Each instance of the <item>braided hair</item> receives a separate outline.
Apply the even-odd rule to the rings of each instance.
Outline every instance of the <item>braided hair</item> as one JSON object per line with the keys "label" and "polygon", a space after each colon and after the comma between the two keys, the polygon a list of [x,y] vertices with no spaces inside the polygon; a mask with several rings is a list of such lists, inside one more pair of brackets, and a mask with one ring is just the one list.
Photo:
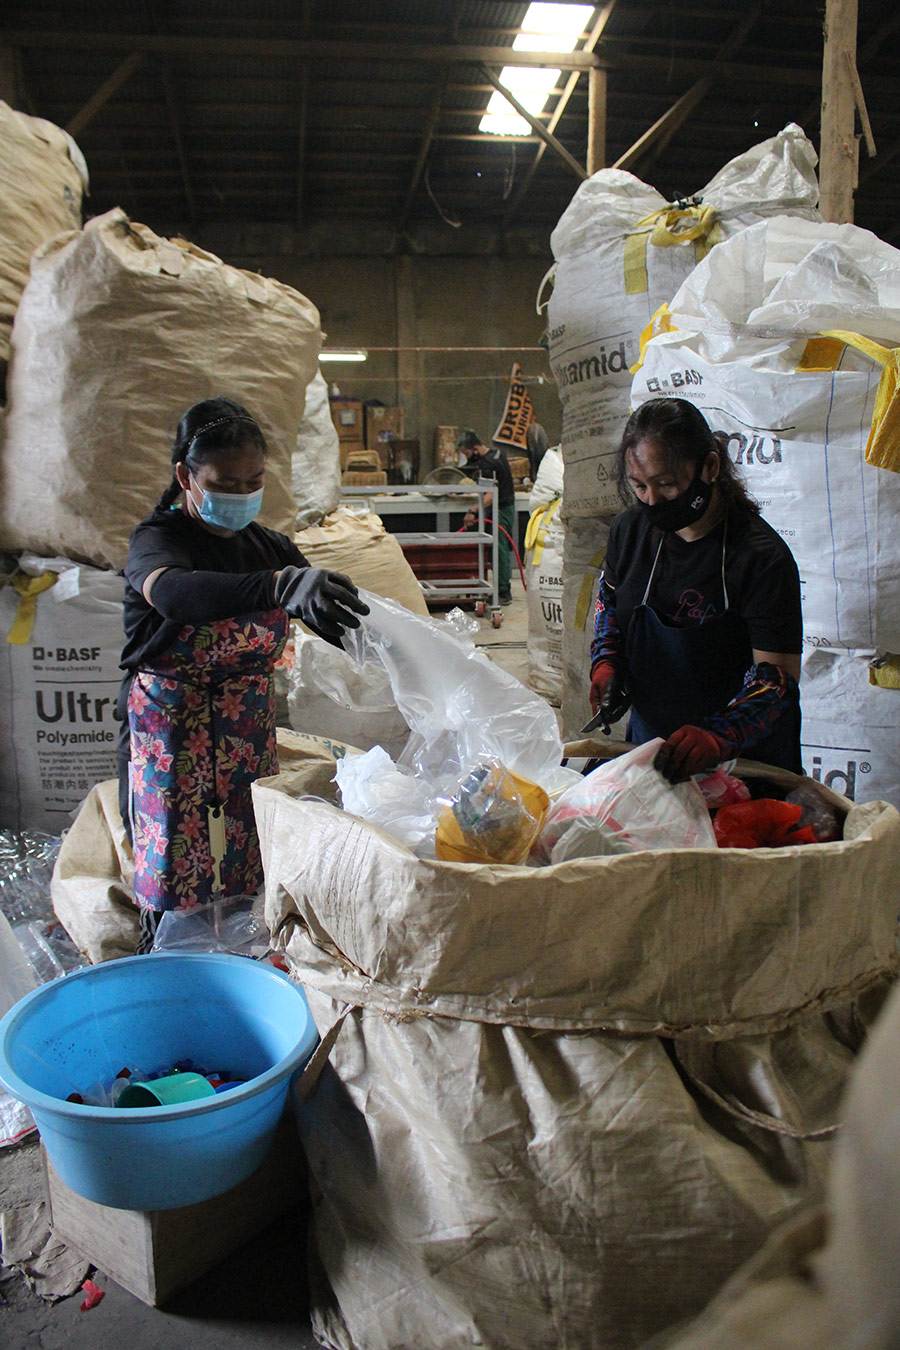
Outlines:
{"label": "braided hair", "polygon": [[248,444],[255,446],[265,455],[267,447],[264,436],[254,417],[241,405],[228,397],[218,396],[197,402],[179,420],[171,455],[173,478],[157,502],[157,509],[166,509],[173,505],[182,491],[174,468],[180,463],[184,463],[193,469],[204,464],[221,451]]}
{"label": "braided hair", "polygon": [[627,454],[642,441],[655,441],[666,451],[672,468],[689,467],[693,476],[699,471],[711,452],[715,450],[719,459],[719,473],[715,483],[729,509],[748,515],[759,515],[760,507],[747,490],[743,478],[728,455],[726,437],[712,431],[701,412],[685,399],[667,397],[649,400],[640,405],[627,421],[619,447],[616,471],[616,481],[620,497],[626,506],[632,505],[634,500],[627,474]]}

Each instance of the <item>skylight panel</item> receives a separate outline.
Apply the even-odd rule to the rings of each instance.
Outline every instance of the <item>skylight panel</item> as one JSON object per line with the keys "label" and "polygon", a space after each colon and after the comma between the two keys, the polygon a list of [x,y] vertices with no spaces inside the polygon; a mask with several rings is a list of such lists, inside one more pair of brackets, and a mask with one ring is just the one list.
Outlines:
{"label": "skylight panel", "polygon": [[[575,50],[593,10],[593,5],[575,5],[552,3],[531,3],[512,46],[518,50],[569,52]],[[501,82],[534,117],[543,112],[561,74],[560,69],[505,67],[500,76]],[[479,126],[479,131],[499,135],[528,135],[532,128],[499,92],[494,92]]]}

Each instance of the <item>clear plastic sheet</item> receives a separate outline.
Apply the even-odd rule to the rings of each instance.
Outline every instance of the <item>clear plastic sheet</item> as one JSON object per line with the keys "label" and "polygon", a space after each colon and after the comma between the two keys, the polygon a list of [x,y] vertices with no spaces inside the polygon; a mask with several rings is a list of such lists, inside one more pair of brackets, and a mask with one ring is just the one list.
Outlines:
{"label": "clear plastic sheet", "polygon": [[555,713],[545,701],[451,633],[445,624],[413,614],[394,602],[364,591],[360,592],[371,610],[356,630],[348,630],[343,640],[344,649],[360,664],[377,661],[387,671],[398,707],[413,731],[397,766],[412,771],[428,785],[432,796],[449,802],[463,776],[482,759],[495,759],[520,776],[551,790],[563,753]]}
{"label": "clear plastic sheet", "polygon": [[158,925],[151,953],[166,952],[218,952],[255,957],[265,953],[269,946],[269,934],[263,915],[264,898],[261,894],[254,897],[228,897],[185,911],[171,910],[163,914]]}

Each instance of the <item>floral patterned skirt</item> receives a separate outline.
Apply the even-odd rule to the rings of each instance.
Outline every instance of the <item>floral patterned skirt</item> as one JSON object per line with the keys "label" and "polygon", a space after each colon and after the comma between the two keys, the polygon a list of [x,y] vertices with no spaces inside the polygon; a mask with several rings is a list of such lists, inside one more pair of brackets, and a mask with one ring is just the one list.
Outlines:
{"label": "floral patterned skirt", "polygon": [[272,670],[287,637],[287,616],[279,610],[182,630],[173,649],[154,661],[154,670],[138,670],[132,681],[128,702],[131,752],[131,807],[134,842],[136,903],[157,910],[190,909],[222,896],[249,896],[260,890],[263,877],[250,786],[258,778],[278,772]]}

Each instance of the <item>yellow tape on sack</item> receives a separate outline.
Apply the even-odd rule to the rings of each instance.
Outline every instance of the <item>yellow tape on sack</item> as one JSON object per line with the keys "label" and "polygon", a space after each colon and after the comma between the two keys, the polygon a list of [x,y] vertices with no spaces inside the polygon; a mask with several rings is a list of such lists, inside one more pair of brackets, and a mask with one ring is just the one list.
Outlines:
{"label": "yellow tape on sack", "polygon": [[30,641],[37,612],[37,597],[54,585],[58,577],[56,572],[48,571],[35,578],[19,573],[12,580],[12,584],[21,598],[14,621],[7,635],[7,643],[11,645],[25,645]]}
{"label": "yellow tape on sack", "polygon": [[525,552],[533,551],[533,565],[538,567],[546,542],[546,538],[550,522],[561,503],[561,498],[557,497],[550,503],[539,507],[530,515],[524,538]]}
{"label": "yellow tape on sack", "polygon": [[653,315],[649,323],[640,334],[639,343],[639,360],[629,369],[632,374],[636,374],[643,364],[646,348],[651,339],[662,333],[678,331],[672,322],[668,305],[665,301]]}
{"label": "yellow tape on sack", "polygon": [[900,690],[900,655],[887,654],[873,662],[869,665],[869,685],[885,689]]}
{"label": "yellow tape on sack", "polygon": [[580,588],[575,610],[575,628],[579,631],[584,631],[588,617],[596,574],[605,563],[606,550],[602,549],[590,560]]}
{"label": "yellow tape on sack", "polygon": [[629,295],[646,293],[649,289],[647,266],[647,246],[668,247],[692,243],[695,247],[695,261],[700,262],[722,238],[714,208],[707,206],[673,207],[667,206],[637,222],[625,238],[624,261],[625,291]]}
{"label": "yellow tape on sack", "polygon": [[900,473],[900,348],[886,347],[856,333],[840,330],[828,330],[817,336],[826,339],[832,339],[859,351],[884,367],[878,387],[872,422],[865,455],[866,462],[873,466]]}

